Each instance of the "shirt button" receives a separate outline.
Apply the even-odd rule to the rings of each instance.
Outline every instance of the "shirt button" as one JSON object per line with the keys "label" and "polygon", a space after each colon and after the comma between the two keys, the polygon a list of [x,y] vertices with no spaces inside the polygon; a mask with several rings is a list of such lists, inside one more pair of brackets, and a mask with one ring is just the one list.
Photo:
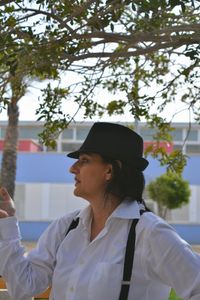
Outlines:
{"label": "shirt button", "polygon": [[70,287],[70,292],[74,292],[74,287]]}

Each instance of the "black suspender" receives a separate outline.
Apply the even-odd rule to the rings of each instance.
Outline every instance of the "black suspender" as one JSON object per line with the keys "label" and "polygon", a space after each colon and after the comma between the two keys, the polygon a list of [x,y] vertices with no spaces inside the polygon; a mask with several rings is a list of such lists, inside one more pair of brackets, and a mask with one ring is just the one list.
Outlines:
{"label": "black suspender", "polygon": [[[133,265],[135,250],[136,230],[136,226],[139,220],[140,219],[133,219],[132,222],[129,232],[126,247],[124,263],[123,276],[119,300],[127,300],[129,291],[131,278]],[[79,218],[77,218],[72,221],[66,233],[66,235],[72,230],[76,228],[77,227],[79,222]],[[147,211],[141,209],[140,214],[141,215],[145,212]]]}
{"label": "black suspender", "polygon": [[[129,232],[126,247],[124,263],[123,276],[119,300],[127,300],[130,286],[134,258],[135,250],[136,230],[136,226],[139,220],[140,219],[133,219],[132,222]],[[148,211],[144,209],[141,209],[140,211],[140,215]]]}
{"label": "black suspender", "polygon": [[69,232],[77,227],[79,222],[79,218],[75,218],[77,219],[73,219],[65,235],[66,237]]}
{"label": "black suspender", "polygon": [[124,300],[128,299],[128,295],[129,291],[130,283],[132,272],[133,263],[135,250],[135,243],[136,235],[135,231],[137,223],[138,223],[139,219],[133,219],[131,226],[129,231],[128,238],[126,246],[125,257],[124,262],[123,277],[120,294],[119,300]]}

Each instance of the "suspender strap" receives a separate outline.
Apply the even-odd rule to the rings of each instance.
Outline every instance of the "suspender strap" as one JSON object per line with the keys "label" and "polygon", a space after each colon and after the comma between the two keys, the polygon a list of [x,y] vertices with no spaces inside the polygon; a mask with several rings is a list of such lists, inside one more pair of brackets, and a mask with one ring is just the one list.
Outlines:
{"label": "suspender strap", "polygon": [[[129,291],[131,278],[133,265],[135,249],[136,230],[136,226],[139,220],[140,219],[133,219],[132,222],[129,232],[126,247],[124,263],[123,276],[123,277],[119,299],[120,300],[127,300]],[[66,235],[72,230],[76,228],[78,226],[79,222],[79,218],[73,219],[66,233]],[[140,215],[141,215],[147,211],[145,210],[140,210]]]}
{"label": "suspender strap", "polygon": [[75,218],[77,219],[73,219],[65,235],[66,236],[69,232],[77,227],[79,222],[79,218]]}
{"label": "suspender strap", "polygon": [[119,300],[126,300],[128,297],[129,290],[133,264],[135,248],[135,240],[136,236],[135,229],[138,222],[138,219],[133,219],[129,233],[126,248],[124,264],[123,277],[120,294]]}

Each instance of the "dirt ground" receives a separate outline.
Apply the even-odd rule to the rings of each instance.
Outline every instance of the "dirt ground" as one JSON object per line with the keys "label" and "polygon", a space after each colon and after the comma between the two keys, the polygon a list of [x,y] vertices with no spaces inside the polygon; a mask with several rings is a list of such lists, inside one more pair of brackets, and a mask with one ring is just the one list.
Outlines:
{"label": "dirt ground", "polygon": [[192,247],[194,250],[195,251],[199,253],[200,253],[200,245],[193,245]]}

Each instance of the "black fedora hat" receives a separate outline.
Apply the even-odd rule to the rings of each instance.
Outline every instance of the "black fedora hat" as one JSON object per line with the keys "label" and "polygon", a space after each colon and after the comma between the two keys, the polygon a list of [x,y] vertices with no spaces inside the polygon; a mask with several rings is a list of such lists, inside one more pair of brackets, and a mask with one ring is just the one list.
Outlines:
{"label": "black fedora hat", "polygon": [[81,146],[78,150],[67,154],[68,157],[74,158],[78,158],[81,153],[96,153],[113,159],[120,160],[125,163],[129,163],[139,170],[143,171],[148,165],[148,161],[143,157],[143,141],[142,137],[128,127],[118,124],[114,123],[102,122],[95,122],[91,128],[85,140]]}

